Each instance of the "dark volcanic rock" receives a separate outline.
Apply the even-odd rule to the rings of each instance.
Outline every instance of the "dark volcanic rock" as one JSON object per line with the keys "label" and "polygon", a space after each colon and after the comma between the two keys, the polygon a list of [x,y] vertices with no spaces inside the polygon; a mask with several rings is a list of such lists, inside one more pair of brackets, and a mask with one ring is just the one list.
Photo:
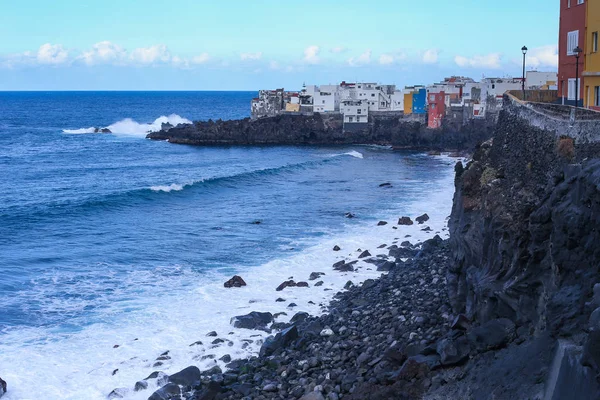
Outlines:
{"label": "dark volcanic rock", "polygon": [[306,282],[301,281],[296,284],[296,287],[309,287],[309,284]]}
{"label": "dark volcanic rock", "polygon": [[411,219],[410,217],[402,216],[398,221],[398,225],[413,225],[414,223]]}
{"label": "dark volcanic rock", "polygon": [[298,330],[295,325],[291,327],[281,331],[274,336],[269,336],[265,341],[261,347],[260,352],[260,356],[270,356],[276,351],[289,345],[290,343],[298,338]]}
{"label": "dark volcanic rock", "polygon": [[0,396],[7,392],[7,384],[1,377],[0,380]]}
{"label": "dark volcanic rock", "polygon": [[168,382],[183,386],[194,386],[199,382],[201,378],[201,374],[199,369],[195,366],[190,366],[174,374],[169,376]]}
{"label": "dark volcanic rock", "polygon": [[310,275],[309,280],[315,280],[319,278],[324,275],[325,275],[325,273],[319,272],[312,272]]}
{"label": "dark volcanic rock", "polygon": [[235,275],[231,279],[224,283],[224,287],[228,288],[235,287],[239,287],[246,286],[246,282],[239,276]]}
{"label": "dark volcanic rock", "polygon": [[355,215],[353,213],[347,212],[345,215],[345,217],[350,219],[355,218]]}
{"label": "dark volcanic rock", "polygon": [[416,218],[416,222],[419,224],[422,224],[430,219],[427,213],[424,214]]}
{"label": "dark volcanic rock", "polygon": [[276,289],[276,291],[281,291],[286,288],[289,287],[293,287],[297,286],[296,282],[292,280],[288,280],[280,284]]}
{"label": "dark volcanic rock", "polygon": [[515,332],[515,324],[511,321],[507,319],[495,319],[487,322],[477,327],[472,328],[468,333],[468,339],[477,350],[484,351],[501,348],[514,338]]}
{"label": "dark volcanic rock", "polygon": [[246,315],[238,316],[231,319],[231,323],[237,328],[252,329],[265,329],[267,325],[273,321],[273,315],[268,312],[258,312],[254,311]]}
{"label": "dark volcanic rock", "polygon": [[340,251],[341,249],[339,246],[335,245],[333,249],[333,251]]}
{"label": "dark volcanic rock", "polygon": [[170,383],[155,391],[147,400],[169,400],[178,399],[181,394],[181,390],[180,386],[174,383]]}
{"label": "dark volcanic rock", "polygon": [[380,226],[384,226],[388,224],[388,222],[384,221],[379,221],[377,225]]}
{"label": "dark volcanic rock", "polygon": [[358,257],[359,259],[367,257],[370,257],[371,255],[371,253],[367,250],[363,251]]}

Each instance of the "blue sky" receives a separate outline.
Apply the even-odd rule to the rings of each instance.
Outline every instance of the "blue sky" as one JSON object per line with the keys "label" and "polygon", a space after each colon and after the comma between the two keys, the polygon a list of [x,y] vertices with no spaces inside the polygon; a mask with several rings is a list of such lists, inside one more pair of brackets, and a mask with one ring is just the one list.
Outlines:
{"label": "blue sky", "polygon": [[363,80],[404,85],[433,82],[449,75],[490,76],[520,75],[521,61],[520,49],[525,43],[529,48],[529,67],[541,70],[556,70],[559,0],[450,1],[364,0],[287,2],[267,0],[252,1],[152,0],[107,0],[91,2],[79,0],[31,0],[2,2],[0,10],[0,90],[252,90],[275,87],[298,88],[304,83],[333,83],[343,80]]}

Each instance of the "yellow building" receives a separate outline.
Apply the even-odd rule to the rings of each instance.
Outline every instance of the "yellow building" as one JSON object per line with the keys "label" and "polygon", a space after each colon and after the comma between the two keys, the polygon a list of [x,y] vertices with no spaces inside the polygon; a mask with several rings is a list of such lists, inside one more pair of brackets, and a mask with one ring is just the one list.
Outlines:
{"label": "yellow building", "polygon": [[585,107],[592,108],[600,111],[600,62],[599,43],[600,21],[600,1],[587,1],[586,20],[585,59],[585,65],[583,75],[584,89],[583,98]]}
{"label": "yellow building", "polygon": [[404,114],[407,115],[412,114],[413,102],[413,93],[411,90],[409,93],[405,93],[404,96]]}

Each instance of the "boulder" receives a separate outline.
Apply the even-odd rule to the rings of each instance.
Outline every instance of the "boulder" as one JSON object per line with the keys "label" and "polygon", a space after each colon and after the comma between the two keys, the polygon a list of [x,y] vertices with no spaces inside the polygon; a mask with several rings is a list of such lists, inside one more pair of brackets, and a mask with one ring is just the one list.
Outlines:
{"label": "boulder", "polygon": [[346,218],[355,218],[355,215],[349,212],[348,211],[345,215]]}
{"label": "boulder", "polygon": [[185,387],[190,386],[195,386],[200,382],[201,378],[201,373],[197,366],[190,366],[174,374],[169,376],[169,383],[180,385]]}
{"label": "boulder", "polygon": [[391,183],[387,182],[385,183],[383,183],[378,186],[380,187],[390,187],[392,186]]}
{"label": "boulder", "polygon": [[231,279],[224,283],[224,287],[226,288],[239,287],[246,286],[247,284],[240,276],[236,275],[231,278]]}
{"label": "boulder", "polygon": [[333,251],[339,251],[342,249],[337,245],[335,245],[333,249]]}
{"label": "boulder", "polygon": [[502,318],[489,321],[477,327],[471,329],[471,330],[468,334],[468,340],[474,348],[481,352],[501,348],[510,342],[515,337],[515,324],[509,319]]}
{"label": "boulder", "polygon": [[276,291],[281,291],[287,287],[293,287],[297,286],[296,282],[292,280],[288,280],[279,285],[276,289]]}
{"label": "boulder", "polygon": [[[112,390],[107,397],[109,399],[120,399],[125,398],[128,394],[130,390],[126,388],[117,388],[113,390]],[[4,392],[3,392],[1,388],[0,389],[0,398]]]}
{"label": "boulder", "polygon": [[174,383],[170,383],[155,391],[147,400],[168,400],[179,399],[181,395],[181,390],[180,386]]}
{"label": "boulder", "polygon": [[309,315],[307,312],[298,312],[291,318],[290,323],[294,324],[303,321],[310,316]]}
{"label": "boulder", "polygon": [[267,357],[271,355],[276,351],[287,346],[299,337],[297,327],[294,325],[278,333],[274,336],[269,336],[265,341],[261,347],[259,355],[262,357]]}
{"label": "boulder", "polygon": [[309,280],[315,280],[319,278],[324,275],[325,275],[325,273],[319,272],[312,272],[310,275]]}
{"label": "boulder", "polygon": [[148,382],[143,380],[136,382],[134,386],[134,391],[138,391],[145,390],[148,388]]}
{"label": "boulder", "polygon": [[470,351],[470,345],[467,339],[463,334],[456,339],[448,338],[443,339],[438,342],[436,348],[437,353],[440,355],[440,363],[445,366],[456,365],[466,361],[468,359]]}
{"label": "boulder", "polygon": [[339,262],[338,262],[333,265],[333,269],[337,271],[344,272],[352,272],[354,271],[354,267],[353,267],[356,262],[356,261],[351,262],[347,263],[343,260]]}
{"label": "boulder", "polygon": [[388,272],[392,270],[396,265],[395,263],[390,261],[384,260],[382,260],[376,264],[377,266],[377,271],[386,272]]}
{"label": "boulder", "polygon": [[411,248],[401,247],[394,245],[389,248],[389,253],[387,254],[391,257],[398,258],[411,258],[415,256],[418,252],[419,251]]}
{"label": "boulder", "polygon": [[461,330],[465,331],[469,329],[470,325],[470,322],[468,318],[463,314],[459,314],[453,321],[451,327],[451,329],[457,330]]}
{"label": "boulder", "polygon": [[377,225],[378,226],[384,226],[388,224],[388,222],[384,221],[379,221]]}
{"label": "boulder", "polygon": [[306,282],[301,281],[296,284],[296,287],[309,287],[309,284]]}
{"label": "boulder", "polygon": [[420,216],[415,219],[416,220],[418,224],[422,224],[430,219],[430,217],[426,213]]}
{"label": "boulder", "polygon": [[266,329],[267,324],[273,322],[273,315],[269,312],[258,312],[254,311],[246,315],[238,316],[231,319],[233,326],[237,328],[250,329]]}
{"label": "boulder", "polygon": [[221,386],[218,382],[210,381],[194,394],[193,400],[214,400],[221,391]]}
{"label": "boulder", "polygon": [[367,250],[363,251],[358,257],[359,259],[367,257],[370,257],[371,255],[371,253]]}
{"label": "boulder", "polygon": [[0,396],[1,396],[7,392],[7,384],[1,377],[0,379]]}
{"label": "boulder", "polygon": [[421,249],[423,251],[427,252],[431,251],[431,250],[439,247],[443,244],[443,240],[439,235],[435,235],[432,239],[427,240],[422,244]]}
{"label": "boulder", "polygon": [[398,225],[412,225],[415,223],[410,219],[412,218],[404,216],[398,219]]}

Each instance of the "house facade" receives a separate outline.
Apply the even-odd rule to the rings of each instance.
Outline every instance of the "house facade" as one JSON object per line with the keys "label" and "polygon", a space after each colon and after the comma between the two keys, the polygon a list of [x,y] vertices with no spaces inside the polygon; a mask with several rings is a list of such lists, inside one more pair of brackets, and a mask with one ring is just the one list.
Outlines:
{"label": "house facade", "polygon": [[577,59],[573,50],[577,47],[585,50],[586,42],[586,9],[590,0],[560,0],[560,16],[558,48],[559,54],[558,77],[558,93],[563,104],[575,105],[576,98],[582,99],[584,91],[583,87],[585,78],[582,75],[586,61],[585,52],[580,54],[579,63],[579,95],[576,97],[576,81]]}

